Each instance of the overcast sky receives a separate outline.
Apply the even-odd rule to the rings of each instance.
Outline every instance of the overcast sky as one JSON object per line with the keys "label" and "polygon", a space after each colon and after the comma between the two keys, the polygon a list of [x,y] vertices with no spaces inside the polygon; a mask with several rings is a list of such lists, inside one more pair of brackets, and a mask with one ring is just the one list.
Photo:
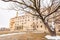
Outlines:
{"label": "overcast sky", "polygon": [[[0,28],[7,27],[5,28],[9,28],[9,24],[10,18],[17,16],[16,15],[16,11],[14,10],[5,10],[9,8],[10,4],[11,3],[7,3],[0,1]],[[21,13],[23,12],[19,12],[19,15],[23,15]]]}

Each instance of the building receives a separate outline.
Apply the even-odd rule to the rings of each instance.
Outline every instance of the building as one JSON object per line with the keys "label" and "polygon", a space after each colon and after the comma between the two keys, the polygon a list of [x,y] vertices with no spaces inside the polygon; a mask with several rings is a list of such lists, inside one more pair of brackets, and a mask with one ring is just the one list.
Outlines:
{"label": "building", "polygon": [[[11,31],[17,30],[24,31],[35,31],[44,32],[48,32],[48,30],[43,23],[39,17],[31,15],[32,14],[26,13],[24,13],[26,14],[22,16],[18,16],[18,11],[16,15],[16,16],[10,19],[10,27]],[[60,24],[55,24],[56,29],[57,32],[60,31],[59,27],[56,27],[56,26]],[[51,21],[51,20],[50,19],[50,21]],[[50,24],[51,24],[51,23],[50,22]]]}
{"label": "building", "polygon": [[26,14],[22,16],[18,16],[18,12],[17,11],[16,17],[10,19],[10,28],[11,30],[15,30],[26,31],[45,31],[46,29],[44,25],[40,19],[36,16],[30,15],[32,14],[26,13]]}

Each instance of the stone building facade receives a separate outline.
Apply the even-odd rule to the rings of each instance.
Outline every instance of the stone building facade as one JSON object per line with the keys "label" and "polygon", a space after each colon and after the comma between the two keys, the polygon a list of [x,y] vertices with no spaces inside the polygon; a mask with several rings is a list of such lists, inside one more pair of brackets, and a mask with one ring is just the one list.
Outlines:
{"label": "stone building facade", "polygon": [[[48,30],[45,26],[41,20],[41,19],[36,16],[34,16],[28,13],[25,13],[25,15],[19,16],[18,15],[18,11],[16,15],[16,16],[10,19],[10,26],[9,24],[11,31],[17,30],[24,31],[35,31],[44,32],[48,32]],[[60,29],[59,30],[60,27],[56,27],[57,26],[60,24],[55,24],[55,25],[57,33]]]}
{"label": "stone building facade", "polygon": [[38,31],[45,32],[43,31],[47,30],[41,20],[42,19],[40,19],[36,16],[30,15],[32,14],[26,13],[26,14],[22,16],[18,16],[18,12],[16,15],[16,17],[10,19],[10,28],[11,30],[15,30],[26,31]]}

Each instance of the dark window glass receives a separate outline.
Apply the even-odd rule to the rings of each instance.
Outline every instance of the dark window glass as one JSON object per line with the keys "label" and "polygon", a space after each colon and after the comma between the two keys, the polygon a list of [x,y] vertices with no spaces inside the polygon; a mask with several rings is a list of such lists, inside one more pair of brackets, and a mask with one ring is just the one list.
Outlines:
{"label": "dark window glass", "polygon": [[22,24],[23,24],[23,23],[22,22]]}
{"label": "dark window glass", "polygon": [[40,22],[41,24],[41,21]]}
{"label": "dark window glass", "polygon": [[42,28],[42,24],[40,27]]}
{"label": "dark window glass", "polygon": [[37,27],[38,29],[38,26]]}
{"label": "dark window glass", "polygon": [[38,20],[38,18],[35,19]]}
{"label": "dark window glass", "polygon": [[24,17],[23,18],[24,20]]}
{"label": "dark window glass", "polygon": [[59,31],[60,33],[60,30],[58,30]]}
{"label": "dark window glass", "polygon": [[29,19],[28,20],[29,22]]}
{"label": "dark window glass", "polygon": [[34,16],[33,17],[34,19]]}
{"label": "dark window glass", "polygon": [[33,19],[34,21],[34,18]]}
{"label": "dark window glass", "polygon": [[25,21],[26,21],[26,20],[25,19]]}

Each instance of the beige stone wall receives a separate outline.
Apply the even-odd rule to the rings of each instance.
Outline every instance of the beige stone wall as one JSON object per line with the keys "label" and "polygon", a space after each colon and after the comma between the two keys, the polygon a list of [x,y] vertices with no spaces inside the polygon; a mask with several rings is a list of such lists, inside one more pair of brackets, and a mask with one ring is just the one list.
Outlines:
{"label": "beige stone wall", "polygon": [[[37,17],[27,13],[25,15],[22,16],[14,17],[14,19],[12,18],[10,22],[10,28],[11,28],[11,30],[18,30],[19,29],[19,30],[27,31],[27,30],[31,31],[32,30],[33,31],[33,30],[37,30],[37,31],[45,31],[45,28],[44,25],[41,20]],[[19,28],[16,27],[19,27]],[[11,24],[13,24],[11,25]],[[14,20],[14,21],[13,20]],[[13,22],[14,22],[14,23]],[[22,28],[21,28],[22,27]],[[20,28],[20,29],[19,28]]]}
{"label": "beige stone wall", "polygon": [[[41,20],[42,19],[40,19],[37,17],[27,13],[26,14],[22,16],[17,16],[19,15],[15,16],[17,17],[11,18],[10,23],[10,28],[11,30],[15,30],[26,31],[35,31],[33,30],[37,31],[48,32],[48,30],[49,29],[45,28],[45,26]],[[59,27],[56,23],[55,25],[57,33],[59,29]],[[51,21],[51,20],[50,19],[50,21]]]}

